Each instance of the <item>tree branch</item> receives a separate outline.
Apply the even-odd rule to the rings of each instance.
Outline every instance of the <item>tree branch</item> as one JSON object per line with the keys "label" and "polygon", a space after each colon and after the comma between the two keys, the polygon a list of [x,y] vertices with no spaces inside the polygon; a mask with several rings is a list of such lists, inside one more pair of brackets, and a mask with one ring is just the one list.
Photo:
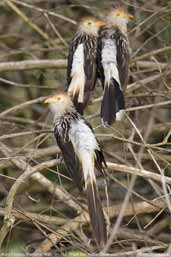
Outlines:
{"label": "tree branch", "polygon": [[[43,241],[38,247],[34,253],[37,257],[41,257],[46,253],[50,251],[50,250],[55,244],[80,227],[80,225],[86,225],[89,221],[89,216],[84,211],[83,213],[75,218],[64,225],[59,229],[56,232],[49,234],[48,238]],[[156,207],[155,207],[144,201],[140,201],[142,202],[133,203],[135,204],[133,206],[132,203],[128,205],[124,213],[125,218],[127,216],[136,215],[144,213],[152,213],[157,211],[163,208],[165,208],[164,204],[160,202],[156,202],[158,206]],[[104,209],[108,214],[110,218],[113,218],[118,216],[119,215],[122,204],[117,204],[119,205],[115,205],[108,208],[104,208]],[[153,200],[151,204],[154,204]]]}
{"label": "tree branch", "polygon": [[31,70],[40,69],[62,69],[66,68],[67,62],[65,59],[60,59],[62,60],[30,60],[11,62],[1,62],[0,65],[0,72],[17,71]]}
{"label": "tree branch", "polygon": [[[55,195],[59,199],[66,203],[69,207],[74,209],[78,212],[81,212],[82,208],[73,200],[70,194],[50,181],[38,172],[48,168],[49,162],[45,162],[32,167],[26,162],[22,159],[11,159],[12,162],[20,169],[24,171],[22,174],[15,182],[12,186],[8,194],[6,201],[6,208],[4,218],[4,223],[0,231],[0,250],[4,240],[10,229],[13,225],[15,221],[15,217],[12,214],[12,209],[15,196],[21,184],[26,182],[30,177],[40,184],[45,188],[51,193]],[[1,149],[1,153],[2,151],[5,156],[10,156],[11,154],[11,150],[5,145],[1,143],[0,142]],[[56,162],[52,160],[50,164],[50,166],[54,166]]]}

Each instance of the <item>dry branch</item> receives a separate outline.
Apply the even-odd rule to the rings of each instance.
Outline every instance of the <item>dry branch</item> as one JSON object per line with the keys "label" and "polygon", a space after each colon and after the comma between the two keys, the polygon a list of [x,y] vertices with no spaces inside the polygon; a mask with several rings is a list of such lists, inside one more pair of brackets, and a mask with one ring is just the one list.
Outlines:
{"label": "dry branch", "polygon": [[[34,253],[36,256],[41,257],[44,255],[42,254],[48,253],[53,246],[58,242],[64,238],[69,234],[73,232],[80,227],[80,226],[85,225],[89,222],[89,217],[84,211],[81,215],[72,220],[67,223],[54,233],[50,234],[47,239],[44,240],[38,247]],[[164,208],[166,207],[160,202],[154,203],[158,205],[159,206],[155,207],[146,202],[141,201],[143,202],[138,202],[133,204],[135,205],[129,204],[127,208],[124,213],[124,216],[139,215],[137,214],[148,213],[152,213]],[[117,204],[119,205],[112,206],[109,208],[105,209],[105,210],[108,214],[110,218],[117,217],[120,212],[120,211],[122,204]],[[153,200],[151,204],[154,204]]]}
{"label": "dry branch", "polygon": [[[31,221],[29,222],[37,221],[42,222],[46,224],[53,225],[61,225],[65,223],[66,221],[67,220],[59,217],[46,215],[44,213],[43,215],[41,214],[34,213],[23,211],[12,209],[12,216],[16,217],[15,218],[15,219],[22,220],[26,222]],[[0,207],[0,216],[5,216],[5,209]]]}
{"label": "dry branch", "polygon": [[158,63],[150,61],[135,61],[137,62],[132,62],[134,63],[129,66],[133,67],[134,66],[140,69],[147,69],[149,68],[155,70],[159,70],[159,68],[162,69],[168,68],[168,69],[170,68],[170,64],[166,63],[160,63],[160,62]]}
{"label": "dry branch", "polygon": [[150,238],[150,236],[146,234],[146,231],[139,231],[135,229],[121,228],[120,229],[117,234],[117,238],[122,239],[129,240],[129,239],[133,241],[136,240],[134,241],[139,241],[143,243],[144,245],[144,243],[150,245],[155,245],[167,247],[168,246],[164,243],[158,240],[157,240]]}
{"label": "dry branch", "polygon": [[[135,175],[143,177],[143,178],[152,179],[155,181],[162,183],[162,179],[160,174],[159,174],[142,169],[140,169],[123,165],[116,163],[107,162],[108,169],[111,171],[121,172],[131,174],[135,174]],[[40,154],[35,152],[33,155],[34,158],[38,158],[44,156],[45,153],[46,155],[48,151],[52,151],[48,153],[50,154],[54,154],[58,152],[59,154],[59,149],[54,147],[50,147],[50,148],[45,149],[45,151],[41,151],[40,149]],[[45,168],[51,168],[57,165],[58,164],[58,160],[54,159],[53,160],[47,161],[41,164],[46,166],[43,167]],[[171,185],[171,178],[167,176],[165,176],[165,182]],[[16,165],[15,161],[16,160],[11,158],[11,161]],[[33,178],[38,176],[34,174],[32,177]],[[38,183],[39,179],[39,177],[37,180]],[[39,176],[41,175],[40,173]],[[40,182],[41,184],[41,179]],[[9,155],[8,156],[9,158]],[[20,166],[19,167],[20,169]]]}
{"label": "dry branch", "polygon": [[[17,71],[31,70],[42,69],[65,69],[67,66],[67,59],[55,60],[51,59],[53,60],[30,60],[11,62],[1,62],[0,65],[0,72]],[[135,63],[131,64],[131,66],[135,66],[135,65],[139,68],[151,68],[157,70],[159,69],[159,67],[162,69],[171,67],[166,63],[157,63],[150,61],[138,61]]]}
{"label": "dry branch", "polygon": [[[46,188],[46,190],[58,197],[58,198],[66,203],[69,207],[74,208],[77,212],[81,212],[81,207],[72,199],[70,194],[47,179],[42,175],[38,172],[47,168],[47,163],[42,163],[33,167],[31,167],[28,163],[21,159],[11,159],[12,162],[20,169],[24,171],[22,174],[15,182],[12,186],[8,194],[6,202],[6,209],[4,217],[4,223],[0,231],[0,249],[6,236],[13,225],[15,221],[15,217],[12,214],[12,209],[15,196],[21,184],[24,183],[32,176],[32,180],[33,179],[44,187]],[[2,151],[5,156],[10,156],[11,154],[11,150],[7,148],[4,144],[0,143],[1,149],[1,153]],[[53,159],[51,165],[54,166]]]}
{"label": "dry branch", "polygon": [[166,51],[171,51],[171,46],[167,46],[156,50],[151,51],[145,54],[135,57],[132,62],[136,62],[141,60],[143,59],[150,58],[152,56],[160,54]]}
{"label": "dry branch", "polygon": [[50,40],[48,34],[44,32],[34,23],[16,6],[13,1],[7,0],[5,0],[5,3],[26,23],[29,27],[35,31],[45,40]]}
{"label": "dry branch", "polygon": [[22,109],[27,106],[37,103],[39,103],[43,102],[46,98],[47,97],[40,97],[38,98],[24,102],[20,104],[10,108],[0,113],[0,118],[3,117],[12,112],[15,112]]}
{"label": "dry branch", "polygon": [[[35,149],[24,149],[25,159],[26,161],[26,159],[31,157],[33,159],[38,159],[44,157],[46,157],[54,155],[61,153],[60,152],[59,148],[55,145],[53,146],[41,149],[37,149],[35,152]],[[0,169],[6,168],[9,167],[15,166],[15,164],[11,162],[11,158],[13,158],[11,155],[8,159],[6,156],[5,160],[1,160],[0,165]],[[14,155],[15,150],[21,150],[19,149],[13,149],[13,154],[14,158],[17,158]]]}
{"label": "dry branch", "polygon": [[0,140],[8,139],[10,138],[19,137],[31,135],[36,134],[48,133],[52,133],[54,131],[52,130],[48,129],[50,130],[37,130],[22,132],[17,133],[13,133],[1,136],[0,135]]}
{"label": "dry branch", "polygon": [[168,71],[164,73],[161,73],[147,77],[147,78],[137,81],[127,86],[127,92],[129,93],[149,83],[155,82],[157,80],[161,79],[162,77],[166,77],[170,75],[171,73],[171,71]]}
{"label": "dry branch", "polygon": [[1,62],[0,65],[0,72],[17,71],[31,70],[40,69],[62,69],[66,68],[67,63],[65,59],[61,60],[30,60],[11,62]]}
{"label": "dry branch", "polygon": [[[52,11],[46,10],[48,9],[43,9],[34,5],[29,4],[22,1],[15,0],[11,0],[14,2],[18,4],[19,5],[35,10],[43,14],[46,13],[49,15],[53,16],[60,19],[68,22],[74,25],[78,24],[77,23],[76,21],[70,18],[65,16]],[[32,2],[35,3],[35,1]]]}

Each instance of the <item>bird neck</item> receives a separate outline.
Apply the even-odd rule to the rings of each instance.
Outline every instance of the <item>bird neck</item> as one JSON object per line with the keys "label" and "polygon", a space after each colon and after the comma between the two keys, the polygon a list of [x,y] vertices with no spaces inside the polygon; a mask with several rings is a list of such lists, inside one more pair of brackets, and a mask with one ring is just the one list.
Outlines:
{"label": "bird neck", "polygon": [[121,19],[117,18],[111,21],[110,18],[108,21],[109,25],[113,27],[113,26],[118,28],[121,32],[123,34],[126,36],[127,36],[127,21],[125,19]]}
{"label": "bird neck", "polygon": [[66,110],[63,114],[59,116],[60,115],[55,115],[54,118],[54,123],[62,123],[66,121],[70,123],[75,120],[78,120],[79,119],[79,115],[77,111],[76,111],[74,107],[72,109],[68,110]]}
{"label": "bird neck", "polygon": [[127,35],[127,24],[124,20],[124,22],[118,22],[118,24],[116,24],[116,25],[123,35],[124,34],[126,37]]}
{"label": "bird neck", "polygon": [[89,39],[90,38],[95,38],[95,40],[98,36],[98,30],[97,32],[89,30],[84,29],[80,29],[77,33],[79,37],[87,39],[85,38]]}
{"label": "bird neck", "polygon": [[63,119],[68,116],[74,117],[78,116],[75,108],[72,102],[66,102],[68,103],[63,103],[59,104],[51,103],[50,105],[50,109],[54,117],[54,123],[58,122],[62,119]]}

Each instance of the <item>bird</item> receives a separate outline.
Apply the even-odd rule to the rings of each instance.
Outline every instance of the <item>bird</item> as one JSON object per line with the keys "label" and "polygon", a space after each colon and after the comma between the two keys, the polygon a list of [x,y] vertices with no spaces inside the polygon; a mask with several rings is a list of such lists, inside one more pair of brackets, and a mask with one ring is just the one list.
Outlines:
{"label": "bird", "polygon": [[[83,176],[84,182],[84,188],[87,196],[88,208],[92,230],[96,243],[99,248],[102,248],[105,244],[107,240],[106,224],[99,194],[96,181],[95,168],[99,170],[105,177],[106,164],[105,159],[100,146],[96,139],[94,132],[90,125],[77,111],[71,98],[66,91],[61,91],[56,94],[47,98],[44,102],[49,104],[51,110],[54,114],[54,135],[56,139],[58,145],[62,153],[66,166],[70,169],[75,168],[72,172],[76,178],[77,174],[77,169],[73,165],[75,158],[77,158],[82,169]],[[69,149],[67,148],[68,144],[71,145]]]}
{"label": "bird", "polygon": [[125,106],[124,91],[126,87],[128,79],[128,68],[130,52],[129,42],[127,32],[127,23],[135,17],[129,13],[121,6],[116,8],[112,8],[106,17],[105,21],[106,25],[101,29],[99,33],[98,48],[98,75],[101,81],[104,91],[102,99],[101,108],[101,115],[102,124],[106,127],[111,126],[114,121],[119,121],[123,119]]}
{"label": "bird", "polygon": [[86,17],[81,20],[78,27],[77,31],[72,40],[70,44],[68,57],[67,68],[67,82],[66,89],[73,100],[76,108],[79,113],[83,115],[84,110],[88,103],[91,95],[95,87],[97,76],[97,51],[98,33],[100,28],[106,24],[104,21],[97,20],[93,17]]}

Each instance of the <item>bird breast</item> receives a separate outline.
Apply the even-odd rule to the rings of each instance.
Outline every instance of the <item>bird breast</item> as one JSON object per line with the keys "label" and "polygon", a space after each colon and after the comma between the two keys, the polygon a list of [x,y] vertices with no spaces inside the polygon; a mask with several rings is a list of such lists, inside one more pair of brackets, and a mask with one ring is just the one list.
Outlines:
{"label": "bird breast", "polygon": [[83,44],[79,44],[75,52],[73,57],[72,70],[72,76],[75,72],[76,73],[84,72],[84,48]]}
{"label": "bird breast", "polygon": [[73,145],[75,151],[78,157],[79,157],[80,154],[86,151],[87,153],[87,151],[92,154],[94,154],[95,149],[99,149],[98,144],[94,135],[90,128],[85,124],[84,120],[81,119],[77,121],[73,121],[70,127],[69,137]]}
{"label": "bird breast", "polygon": [[116,40],[114,39],[104,39],[103,41],[104,45],[102,51],[102,65],[104,70],[105,82],[106,85],[109,85],[112,78],[116,80],[120,86],[119,71],[118,73],[117,55]]}
{"label": "bird breast", "polygon": [[116,64],[117,61],[116,60],[117,53],[115,40],[113,39],[114,40],[110,39],[105,39],[103,40],[104,46],[102,50],[102,63],[104,64],[109,63],[111,62]]}

